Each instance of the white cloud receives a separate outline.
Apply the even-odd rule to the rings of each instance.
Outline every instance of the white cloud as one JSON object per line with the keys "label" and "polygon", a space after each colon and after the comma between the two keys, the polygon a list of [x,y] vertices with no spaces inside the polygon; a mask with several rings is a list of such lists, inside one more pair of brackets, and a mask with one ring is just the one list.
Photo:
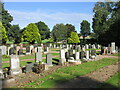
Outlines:
{"label": "white cloud", "polygon": [[32,12],[27,12],[12,10],[8,10],[11,15],[13,16],[14,20],[13,19],[12,24],[19,24],[21,28],[27,27],[26,26],[30,23],[35,23],[39,21],[43,21],[44,22],[48,25],[51,30],[52,30],[52,29],[55,24],[64,23],[64,24],[69,23],[75,26],[78,33],[80,30],[80,22],[81,24],[82,20],[86,20],[90,22],[91,25],[92,23],[92,15],[84,13],[76,13],[72,12],[74,13],[62,12],[50,13],[47,11],[48,12],[43,12],[40,10],[39,10]]}

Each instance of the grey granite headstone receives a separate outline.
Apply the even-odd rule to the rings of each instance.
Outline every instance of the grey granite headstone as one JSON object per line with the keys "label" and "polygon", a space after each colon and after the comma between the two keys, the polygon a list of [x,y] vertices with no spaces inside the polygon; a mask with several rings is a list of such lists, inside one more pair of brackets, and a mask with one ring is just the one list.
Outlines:
{"label": "grey granite headstone", "polygon": [[75,60],[79,60],[80,54],[80,52],[76,52],[75,55]]}
{"label": "grey granite headstone", "polygon": [[48,65],[52,66],[52,54],[48,53],[46,56],[47,64]]}
{"label": "grey granite headstone", "polygon": [[40,52],[35,53],[35,62],[38,63],[38,62],[42,61],[42,52],[38,51]]}
{"label": "grey granite headstone", "polygon": [[60,52],[60,64],[64,64],[62,63],[66,62],[65,56],[65,52],[64,49],[61,49]]}
{"label": "grey granite headstone", "polygon": [[0,46],[0,47],[2,51],[2,55],[6,55],[7,49],[7,47],[5,46]]}
{"label": "grey granite headstone", "polygon": [[86,59],[89,60],[89,51],[86,51]]}
{"label": "grey granite headstone", "polygon": [[16,55],[11,55],[10,58],[10,75],[17,75],[22,73],[20,66],[20,61],[18,56]]}
{"label": "grey granite headstone", "polygon": [[33,71],[34,63],[28,63],[26,66],[26,74],[28,72],[32,72]]}

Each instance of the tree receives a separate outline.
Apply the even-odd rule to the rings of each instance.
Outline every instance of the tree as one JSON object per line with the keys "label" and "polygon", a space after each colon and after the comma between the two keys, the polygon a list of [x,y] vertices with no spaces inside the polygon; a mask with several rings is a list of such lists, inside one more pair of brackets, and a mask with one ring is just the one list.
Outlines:
{"label": "tree", "polygon": [[1,3],[0,1],[0,5],[2,9],[2,13],[0,13],[1,15],[0,16],[2,16],[2,23],[6,30],[7,31],[10,29],[11,25],[12,24],[10,24],[12,20],[13,22],[13,17],[9,14],[7,10],[4,9],[4,3]]}
{"label": "tree", "polygon": [[40,35],[41,33],[41,38],[42,40],[50,38],[50,30],[46,24],[44,22],[40,21],[41,22],[35,23],[37,26],[39,30]]}
{"label": "tree", "polygon": [[66,26],[63,24],[56,24],[53,28],[52,33],[51,31],[51,35],[55,42],[58,41],[67,40],[67,28],[68,30],[67,26]]}
{"label": "tree", "polygon": [[38,28],[34,23],[30,23],[24,30],[22,33],[22,41],[24,41],[32,43],[32,44],[35,43],[36,40],[38,44],[39,43],[41,42],[41,38]]}
{"label": "tree", "polygon": [[90,23],[88,21],[84,20],[81,22],[81,33],[83,37],[83,40],[86,39],[84,38],[90,34]]}
{"label": "tree", "polygon": [[67,37],[70,37],[71,32],[75,32],[75,26],[74,26],[71,24],[66,24],[66,25],[68,29],[66,30],[68,30],[67,33]]}
{"label": "tree", "polygon": [[93,10],[94,14],[95,12],[93,19],[93,23],[92,27],[95,34],[96,34],[96,38],[98,38],[100,35],[105,33],[105,30],[106,32],[109,28],[109,27],[112,23],[109,18],[111,17],[112,9],[114,5],[114,3],[112,2],[97,2],[94,7]]}
{"label": "tree", "polygon": [[19,25],[12,25],[8,31],[9,40],[11,41],[12,40],[16,41],[14,42],[16,43],[20,43],[21,41],[21,33]]}
{"label": "tree", "polygon": [[[0,22],[0,34],[2,34],[2,35],[0,35],[1,38],[0,38],[0,42],[1,40],[1,39],[3,44],[5,44],[8,39],[7,35],[6,35],[6,31],[3,25],[2,25],[2,23]],[[2,37],[1,36],[2,36]]]}
{"label": "tree", "polygon": [[75,32],[71,32],[70,37],[68,39],[68,43],[72,43],[75,44],[80,43],[80,41],[77,33]]}

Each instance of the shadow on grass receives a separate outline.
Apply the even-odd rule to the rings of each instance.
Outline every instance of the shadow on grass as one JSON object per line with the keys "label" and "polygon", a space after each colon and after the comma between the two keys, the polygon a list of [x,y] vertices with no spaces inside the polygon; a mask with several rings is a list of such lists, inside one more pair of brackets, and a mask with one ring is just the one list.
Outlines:
{"label": "shadow on grass", "polygon": [[57,65],[58,65],[59,61],[59,59],[53,58],[52,60],[52,64]]}
{"label": "shadow on grass", "polygon": [[113,88],[118,90],[120,87],[117,87],[108,83],[104,83],[90,78],[89,77],[85,77],[81,76],[70,80],[64,77],[62,77],[58,75],[59,79],[60,78],[62,79],[54,80],[55,84],[55,88],[101,88],[99,89],[106,88]]}

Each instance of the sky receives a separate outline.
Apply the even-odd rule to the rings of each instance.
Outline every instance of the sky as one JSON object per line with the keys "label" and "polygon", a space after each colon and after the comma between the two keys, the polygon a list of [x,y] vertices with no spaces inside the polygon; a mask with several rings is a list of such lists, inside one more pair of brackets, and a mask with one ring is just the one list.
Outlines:
{"label": "sky", "polygon": [[[92,27],[93,10],[91,9],[93,9],[96,2],[4,2],[4,8],[12,15],[14,19],[11,23],[12,24],[19,24],[19,25],[21,29],[25,27],[29,24],[32,23],[36,23],[40,21],[41,21],[45,22],[46,26],[47,24],[51,31],[52,30],[54,25],[62,23],[65,24],[71,24],[75,26],[77,32],[79,33],[80,31],[80,24],[82,21],[83,20],[87,20],[91,25]],[[92,31],[92,28],[91,29]]]}

